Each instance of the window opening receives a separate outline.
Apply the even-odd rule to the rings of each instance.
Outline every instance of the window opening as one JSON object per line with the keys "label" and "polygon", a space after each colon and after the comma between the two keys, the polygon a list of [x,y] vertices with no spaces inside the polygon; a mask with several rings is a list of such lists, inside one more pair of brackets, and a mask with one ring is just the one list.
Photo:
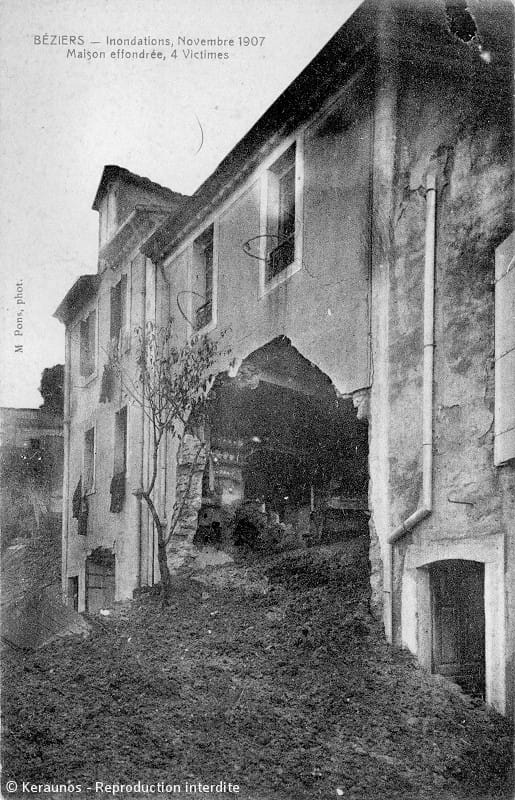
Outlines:
{"label": "window opening", "polygon": [[114,456],[114,475],[125,474],[127,465],[127,407],[125,406],[115,414],[115,433]]}
{"label": "window opening", "polygon": [[68,605],[76,611],[78,611],[78,595],[79,591],[78,576],[73,576],[68,578]]}
{"label": "window opening", "polygon": [[127,321],[127,276],[123,275],[118,283],[111,288],[110,305],[110,335],[111,341],[118,345],[120,341],[120,335],[126,329]]}
{"label": "window opening", "polygon": [[199,331],[212,321],[213,303],[213,265],[214,243],[214,229],[211,225],[205,232],[194,241],[193,248],[193,279],[192,294],[194,305],[194,316],[195,330]]}
{"label": "window opening", "polygon": [[89,314],[87,318],[81,321],[80,326],[80,373],[82,377],[89,377],[95,370],[96,325],[96,311],[94,310]]}
{"label": "window opening", "polygon": [[92,491],[94,486],[95,458],[95,432],[94,427],[85,432],[84,441],[84,492],[86,493]]}
{"label": "window opening", "polygon": [[268,189],[268,203],[267,236],[268,250],[266,262],[266,281],[270,281],[290,265],[294,261],[295,255],[295,146],[291,146],[273,166],[269,172]]}

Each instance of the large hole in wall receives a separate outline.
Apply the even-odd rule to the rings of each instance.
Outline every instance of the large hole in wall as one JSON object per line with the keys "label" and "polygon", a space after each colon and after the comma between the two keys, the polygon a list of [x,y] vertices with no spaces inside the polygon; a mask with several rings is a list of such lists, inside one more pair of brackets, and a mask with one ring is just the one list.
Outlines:
{"label": "large hole in wall", "polygon": [[468,7],[466,0],[448,0],[445,4],[447,24],[452,34],[463,42],[468,43],[474,41],[477,37],[477,27],[474,19]]}
{"label": "large hole in wall", "polygon": [[218,376],[210,397],[206,434],[209,444],[209,456],[202,481],[202,500],[195,543],[199,545],[226,543],[228,536],[235,547],[267,550],[321,545],[368,536],[368,439],[366,422],[358,420],[351,400],[339,398],[330,379],[297,351],[285,337],[280,337],[251,354],[242,364],[236,377]]}

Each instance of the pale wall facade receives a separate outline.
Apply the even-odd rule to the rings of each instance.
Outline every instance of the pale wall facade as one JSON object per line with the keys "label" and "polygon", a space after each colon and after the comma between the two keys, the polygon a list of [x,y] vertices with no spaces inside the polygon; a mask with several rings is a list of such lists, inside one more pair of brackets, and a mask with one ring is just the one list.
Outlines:
{"label": "pale wall facade", "polygon": [[[435,605],[438,565],[448,564],[468,575],[466,561],[476,565],[484,597],[484,690],[487,702],[506,712],[513,704],[513,572],[515,471],[513,458],[494,464],[495,253],[512,231],[512,156],[510,99],[511,51],[502,37],[510,27],[509,5],[500,3],[481,29],[481,13],[477,13],[480,45],[462,42],[446,26],[444,5],[434,4],[422,28],[410,15],[377,17],[372,5],[344,27],[362,37],[352,54],[355,61],[315,104],[262,137],[260,150],[250,138],[248,163],[236,167],[231,182],[215,184],[225,174],[223,164],[193,199],[194,216],[169,221],[128,258],[131,325],[174,318],[179,340],[193,334],[198,292],[198,247],[212,234],[212,276],[209,317],[201,330],[215,337],[224,329],[229,353],[218,366],[235,374],[243,361],[278,337],[286,337],[301,356],[329,377],[340,396],[360,403],[368,394],[369,454],[369,491],[372,609],[383,614],[389,639],[412,650],[426,667],[434,669]],[[87,538],[78,538],[67,508],[66,573],[77,571],[84,608],[84,559],[96,547],[110,547],[116,556],[115,598],[129,598],[135,588],[157,580],[152,528],[132,492],[149,466],[143,420],[136,407],[129,407],[127,491],[123,513],[106,515],[112,460],[115,402],[98,405],[100,371],[85,387],[78,387],[73,371],[77,358],[77,320],[68,329],[70,427],[68,503],[80,470],[85,426],[97,425],[96,471]],[[272,187],[285,158],[295,169],[294,257],[272,277],[266,275]],[[392,540],[392,534],[423,502],[423,397],[427,393],[426,348],[431,347],[431,502],[418,523]],[[161,509],[172,507],[176,474],[176,453],[170,448],[162,461],[157,492]],[[98,304],[98,341],[102,343],[109,325],[108,292],[118,276],[105,274],[91,305]],[[425,342],[428,248],[434,243],[432,342]],[[371,18],[383,26],[373,57],[367,47],[375,36]],[[428,223],[428,197],[434,187],[434,231]]]}

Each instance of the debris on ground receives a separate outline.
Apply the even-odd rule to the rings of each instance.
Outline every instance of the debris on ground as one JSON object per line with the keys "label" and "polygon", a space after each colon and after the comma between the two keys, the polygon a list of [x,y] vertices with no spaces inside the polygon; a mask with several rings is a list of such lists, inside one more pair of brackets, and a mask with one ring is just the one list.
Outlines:
{"label": "debris on ground", "polygon": [[[507,722],[484,704],[463,694],[457,686],[423,671],[406,652],[392,650],[385,642],[381,625],[370,616],[367,605],[368,575],[335,557],[306,551],[203,570],[201,584],[190,572],[176,575],[171,605],[163,612],[153,592],[114,608],[111,616],[88,618],[93,630],[88,639],[73,638],[53,642],[34,654],[8,653],[4,659],[4,779],[38,782],[64,780],[89,786],[96,780],[112,783],[153,782],[217,784],[221,781],[238,785],[242,800],[309,800],[343,797],[350,800],[489,800],[507,797],[511,738]],[[217,793],[216,797],[235,797],[234,793]]]}

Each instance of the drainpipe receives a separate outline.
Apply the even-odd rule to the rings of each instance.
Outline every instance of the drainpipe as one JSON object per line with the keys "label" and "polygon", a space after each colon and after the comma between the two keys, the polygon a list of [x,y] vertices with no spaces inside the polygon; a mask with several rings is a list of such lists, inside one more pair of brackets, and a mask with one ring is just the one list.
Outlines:
{"label": "drainpipe", "polygon": [[[165,433],[164,438],[162,460],[162,502],[163,516],[166,521],[167,518],[167,508],[168,476],[168,433]],[[170,319],[170,282],[167,276],[162,260],[159,264],[159,272],[162,277],[166,294],[166,304],[164,304],[166,309],[166,315],[164,320],[160,317],[160,323],[167,325]],[[157,284],[158,265],[156,263],[156,286]],[[157,294],[156,299],[157,302]]]}
{"label": "drainpipe", "polygon": [[[163,473],[163,513],[165,521],[167,517],[166,506],[168,495],[168,432],[166,432],[163,448],[163,458],[164,462]],[[170,318],[170,282],[167,277],[163,262],[161,261],[159,266],[160,270],[166,290],[166,318],[162,322],[166,325],[168,325]]]}
{"label": "drainpipe", "polygon": [[[166,518],[166,497],[165,493],[166,477],[166,461],[164,460],[167,436],[165,435],[163,444],[160,448],[158,466],[158,473],[156,481],[156,488],[158,493],[159,503],[158,507],[161,519]],[[162,323],[159,301],[160,297],[159,286],[159,272],[164,277],[164,268],[159,269],[158,264],[154,263],[154,325],[157,332]],[[153,531],[152,544],[152,562],[154,565],[155,543],[156,532],[154,523],[152,526]]]}
{"label": "drainpipe", "polygon": [[[138,561],[137,584],[140,589],[142,585],[143,542],[143,511],[141,497],[138,500],[138,530],[139,552]],[[141,410],[141,440],[140,463],[140,476],[139,485],[143,488],[144,482],[144,466],[145,444],[145,403],[143,394]],[[142,330],[144,333],[146,322],[146,270],[147,260],[146,256],[142,256],[143,260],[142,271],[141,313],[140,317]]]}
{"label": "drainpipe", "polygon": [[63,475],[62,530],[62,592],[63,602],[67,597],[68,557],[69,529],[69,497],[70,477],[69,472],[70,454],[70,417],[71,401],[70,397],[71,349],[71,332],[68,325],[65,330],[65,364],[64,387],[64,400],[63,409],[64,413],[63,426],[63,440],[64,452]]}
{"label": "drainpipe", "polygon": [[433,506],[433,396],[434,372],[434,302],[436,239],[436,177],[434,173],[429,173],[426,179],[426,206],[423,323],[424,327],[423,376],[423,430],[422,451],[423,455],[422,472],[422,503],[411,515],[392,531],[387,540],[387,548],[385,568],[385,596],[388,607],[386,617],[386,633],[389,641],[393,641],[393,603],[392,599],[393,583],[393,566],[394,544],[420,522],[431,514]]}

